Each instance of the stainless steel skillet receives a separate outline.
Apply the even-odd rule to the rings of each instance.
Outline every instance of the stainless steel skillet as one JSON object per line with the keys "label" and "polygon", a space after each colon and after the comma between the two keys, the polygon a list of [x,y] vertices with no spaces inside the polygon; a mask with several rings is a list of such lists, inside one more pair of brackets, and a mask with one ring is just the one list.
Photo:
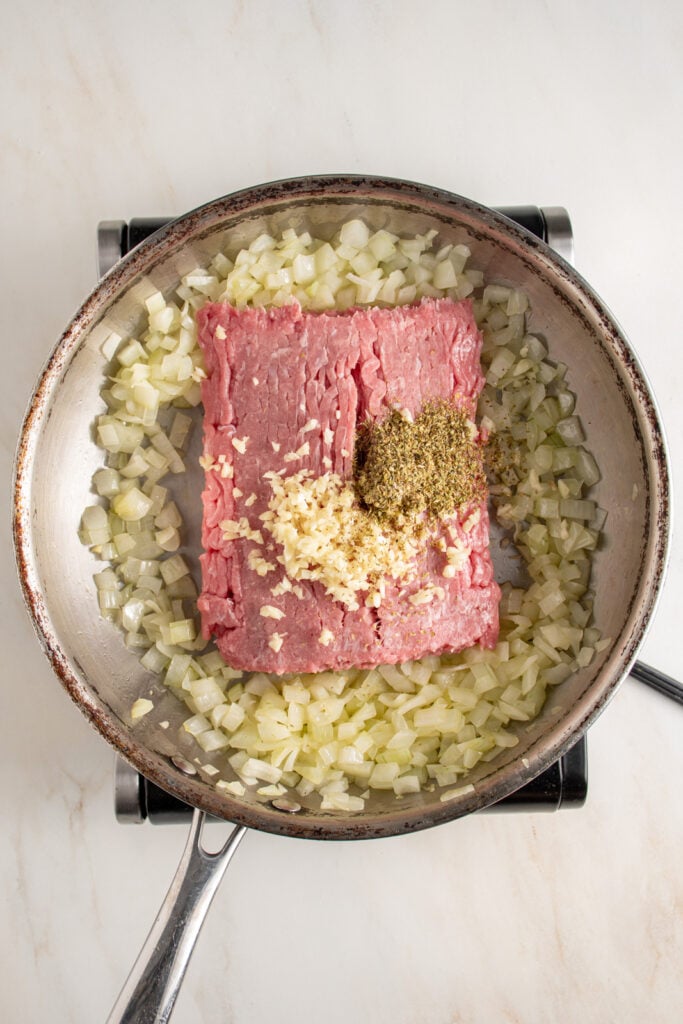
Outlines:
{"label": "stainless steel skillet", "polygon": [[[189,804],[241,825],[300,837],[344,839],[384,836],[420,829],[475,811],[519,788],[565,752],[602,709],[631,665],[651,616],[664,573],[670,524],[666,454],[655,406],[639,365],[613,318],[585,281],[541,242],[488,209],[452,194],[410,183],[362,177],[304,178],[251,189],[216,201],[179,219],[143,244],[109,273],[75,316],[54,351],[38,385],[24,425],[17,458],[15,536],[22,585],[39,637],[66,689],[105,738],[145,775]],[[179,751],[191,756],[190,741],[176,732],[185,713],[173,697],[149,680],[114,628],[99,618],[92,575],[96,565],[76,537],[80,513],[91,500],[90,479],[101,458],[90,436],[106,367],[100,346],[110,332],[133,333],[139,322],[139,298],[148,284],[170,291],[183,273],[224,246],[246,244],[264,229],[276,233],[289,225],[328,237],[344,219],[363,216],[371,226],[409,234],[435,227],[444,241],[466,242],[489,279],[512,283],[528,291],[533,309],[531,329],[546,336],[552,357],[568,364],[568,381],[578,396],[578,411],[603,475],[595,497],[609,511],[604,544],[594,560],[595,623],[612,642],[599,659],[554,690],[537,722],[521,732],[518,747],[472,773],[473,791],[446,803],[429,792],[400,799],[378,792],[357,815],[324,814],[300,798],[277,807],[254,796],[236,798],[216,792],[207,779],[186,775],[172,759]],[[132,726],[129,715],[132,701],[152,689],[159,714]],[[190,472],[182,482],[185,508],[199,490],[199,482]],[[197,550],[198,520],[189,526],[188,549]],[[158,726],[161,719],[172,723],[166,731]]]}

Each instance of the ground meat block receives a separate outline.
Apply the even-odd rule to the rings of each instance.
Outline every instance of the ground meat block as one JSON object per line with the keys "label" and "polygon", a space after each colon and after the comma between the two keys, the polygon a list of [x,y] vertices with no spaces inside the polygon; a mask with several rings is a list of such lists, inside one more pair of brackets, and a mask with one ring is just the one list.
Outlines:
{"label": "ground meat block", "polygon": [[[470,508],[437,529],[446,546],[461,545],[466,549],[462,568],[452,579],[443,576],[447,556],[432,543],[418,555],[414,580],[388,581],[380,608],[361,606],[353,611],[327,594],[320,582],[292,581],[294,589],[278,593],[284,576],[277,545],[258,517],[266,511],[272,494],[265,472],[285,470],[286,476],[307,468],[316,477],[330,471],[347,480],[351,476],[355,432],[359,421],[381,419],[390,407],[402,407],[417,416],[427,399],[456,399],[473,415],[483,382],[480,366],[481,340],[469,301],[427,300],[418,305],[391,309],[360,309],[328,314],[303,313],[297,305],[268,309],[236,309],[227,304],[208,304],[198,313],[198,328],[208,376],[203,385],[204,421],[204,461],[207,466],[203,521],[202,592],[199,600],[204,636],[213,635],[226,662],[237,668],[282,674],[396,663],[429,654],[457,651],[478,643],[491,648],[497,639],[499,589],[494,581],[488,546],[488,516],[485,504]],[[220,522],[242,520],[242,536],[226,540]],[[441,589],[430,603],[414,603],[409,599],[430,586]]]}

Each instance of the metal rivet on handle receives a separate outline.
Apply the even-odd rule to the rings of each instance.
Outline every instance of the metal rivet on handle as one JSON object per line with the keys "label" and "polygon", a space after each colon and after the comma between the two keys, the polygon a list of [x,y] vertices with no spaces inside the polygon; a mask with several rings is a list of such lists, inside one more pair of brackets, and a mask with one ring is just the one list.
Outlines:
{"label": "metal rivet on handle", "polygon": [[301,810],[301,805],[294,801],[284,797],[271,800],[271,804],[275,809],[291,813],[295,813]]}
{"label": "metal rivet on handle", "polygon": [[171,756],[170,760],[180,771],[187,775],[191,776],[197,774],[197,769],[185,758],[181,754]]}

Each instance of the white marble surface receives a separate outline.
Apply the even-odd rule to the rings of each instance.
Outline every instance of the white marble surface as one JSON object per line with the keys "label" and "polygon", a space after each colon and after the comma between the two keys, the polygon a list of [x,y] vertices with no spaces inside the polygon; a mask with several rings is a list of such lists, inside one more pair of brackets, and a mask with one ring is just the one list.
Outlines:
{"label": "white marble surface", "polygon": [[[676,0],[465,2],[153,2],[64,0],[36,5],[2,4],[0,154],[2,197],[2,338],[9,369],[1,411],[3,490],[9,505],[9,474],[18,428],[35,376],[62,328],[94,282],[94,228],[98,219],[175,213],[248,184],[304,173],[343,171],[387,174],[437,184],[488,203],[565,204],[574,218],[578,266],[617,314],[651,378],[668,432],[679,508],[683,451],[683,369],[680,319],[683,14]],[[629,679],[590,733],[590,795],[585,809],[545,816],[479,816],[411,837],[355,845],[320,845],[250,833],[239,850],[209,916],[174,1014],[178,1024],[276,1021],[376,1024],[593,1024],[679,1021],[683,1010],[683,797],[682,709]],[[2,545],[3,712],[0,949],[0,1019],[9,1022],[95,1022],[104,1019],[166,890],[185,837],[178,829],[124,828],[115,822],[112,809],[112,753],[65,696],[43,658],[23,609],[8,538]],[[683,589],[682,527],[675,533],[669,579],[641,657],[663,670],[683,676],[677,644]]]}

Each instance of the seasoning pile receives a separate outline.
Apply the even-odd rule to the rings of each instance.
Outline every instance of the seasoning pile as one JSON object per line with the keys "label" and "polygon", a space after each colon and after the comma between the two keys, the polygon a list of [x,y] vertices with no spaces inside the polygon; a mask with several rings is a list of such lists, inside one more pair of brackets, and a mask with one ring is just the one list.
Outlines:
{"label": "seasoning pile", "polygon": [[403,525],[405,520],[424,513],[434,518],[447,515],[458,509],[481,503],[486,498],[486,483],[481,447],[476,426],[455,400],[427,400],[414,419],[403,409],[392,409],[381,422],[361,424],[354,450],[354,487],[361,505],[380,522]]}

